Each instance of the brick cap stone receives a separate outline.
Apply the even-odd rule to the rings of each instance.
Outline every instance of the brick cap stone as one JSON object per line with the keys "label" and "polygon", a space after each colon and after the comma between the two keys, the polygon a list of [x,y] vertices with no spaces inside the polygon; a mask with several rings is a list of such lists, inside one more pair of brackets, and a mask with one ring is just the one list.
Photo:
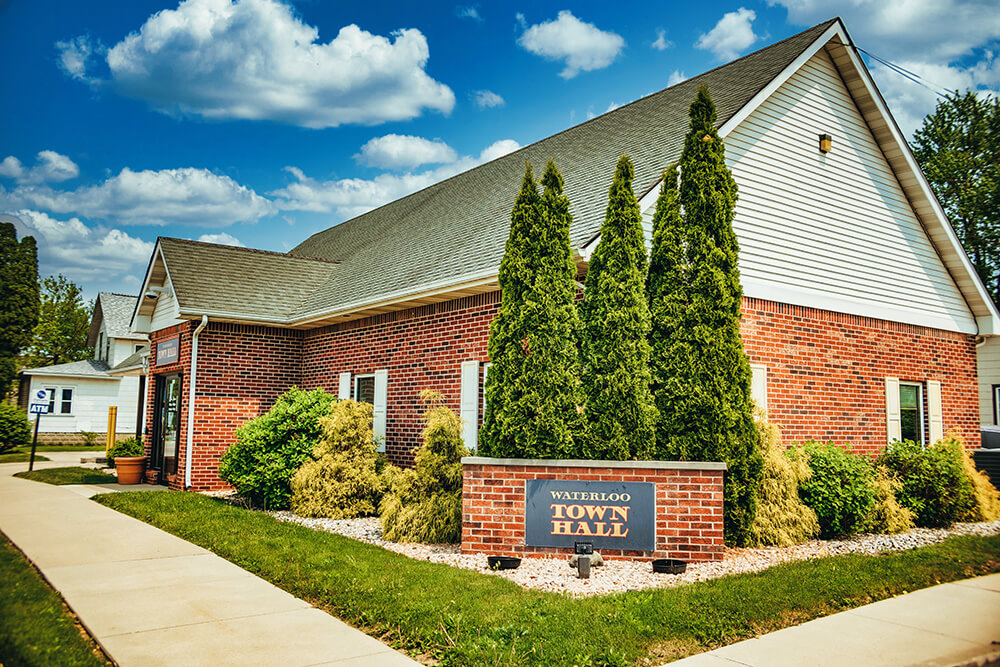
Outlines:
{"label": "brick cap stone", "polygon": [[561,467],[638,469],[666,469],[723,471],[727,469],[727,464],[722,462],[670,461],[627,461],[585,460],[539,459],[511,459],[480,457],[463,457],[460,462],[464,465],[530,466]]}

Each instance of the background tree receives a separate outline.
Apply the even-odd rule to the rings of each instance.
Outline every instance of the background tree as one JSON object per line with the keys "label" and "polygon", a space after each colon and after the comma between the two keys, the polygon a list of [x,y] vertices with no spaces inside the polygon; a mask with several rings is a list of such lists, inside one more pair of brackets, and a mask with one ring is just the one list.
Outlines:
{"label": "background tree", "polygon": [[93,348],[87,345],[87,338],[93,306],[84,304],[81,290],[77,285],[60,274],[42,279],[41,304],[37,325],[34,329],[30,346],[22,357],[25,367],[40,367],[83,360],[93,357]]}
{"label": "background tree", "polygon": [[915,132],[912,144],[915,155],[979,275],[995,302],[1000,302],[1000,100],[995,97],[979,96],[971,90],[962,95],[954,94],[940,101],[934,112],[925,118],[922,127]]}
{"label": "background tree", "polygon": [[725,536],[728,544],[746,545],[754,518],[763,462],[753,417],[751,373],[740,335],[742,292],[738,267],[738,242],[732,227],[737,191],[736,183],[725,164],[724,146],[715,128],[716,111],[706,86],[701,86],[690,109],[691,122],[680,162],[680,185],[676,189],[668,172],[656,209],[652,263],[661,274],[650,280],[650,297],[656,317],[654,339],[657,401],[661,411],[657,426],[657,454],[662,457],[727,462],[725,480]]}
{"label": "background tree", "polygon": [[656,411],[650,391],[649,344],[650,317],[645,291],[647,260],[639,207],[632,188],[633,165],[624,154],[617,165],[598,245],[590,261],[581,313],[583,324],[582,348],[583,376],[588,432],[588,458],[619,460],[647,457],[653,448]]}
{"label": "background tree", "polygon": [[18,354],[32,340],[32,332],[38,320],[39,310],[39,294],[37,268],[37,250],[34,238],[28,235],[18,241],[14,225],[10,223],[0,223],[0,399],[6,394],[18,370]]}

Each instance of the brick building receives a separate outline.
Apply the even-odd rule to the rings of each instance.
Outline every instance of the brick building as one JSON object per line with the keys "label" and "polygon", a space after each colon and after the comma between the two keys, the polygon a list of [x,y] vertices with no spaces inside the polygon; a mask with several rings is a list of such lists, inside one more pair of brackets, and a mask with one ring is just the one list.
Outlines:
{"label": "brick building", "polygon": [[525,161],[539,169],[552,157],[564,175],[574,220],[571,237],[581,276],[596,245],[615,163],[623,151],[635,162],[634,188],[649,227],[663,169],[679,157],[696,88],[706,83],[715,100],[728,163],[741,190],[734,225],[741,245],[740,266],[745,293],[742,332],[754,372],[754,397],[782,427],[787,441],[817,438],[851,443],[873,453],[894,437],[932,440],[955,428],[978,446],[976,343],[1000,331],[1000,320],[839,19],[826,23],[316,234],[285,254],[163,238],[154,249],[132,327],[149,334],[152,346],[147,425],[153,475],[175,487],[218,488],[217,463],[240,423],[263,412],[288,386],[319,387],[375,405],[374,428],[392,462],[405,463],[419,441],[420,389],[435,387],[464,418],[466,443],[474,449],[486,372],[488,327],[500,301],[496,278]]}

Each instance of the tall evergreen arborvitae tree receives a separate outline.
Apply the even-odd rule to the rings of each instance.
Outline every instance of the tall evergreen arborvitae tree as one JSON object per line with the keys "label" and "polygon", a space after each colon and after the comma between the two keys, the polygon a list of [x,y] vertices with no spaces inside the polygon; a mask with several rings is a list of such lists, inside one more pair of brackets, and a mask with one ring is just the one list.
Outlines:
{"label": "tall evergreen arborvitae tree", "polygon": [[486,385],[486,411],[481,436],[481,451],[493,456],[525,458],[565,458],[575,454],[575,436],[579,426],[579,356],[576,342],[579,326],[575,302],[575,267],[571,260],[569,202],[562,191],[564,181],[551,160],[542,179],[544,194],[540,199],[529,166],[512,214],[512,226],[500,272],[502,295],[500,311],[492,323],[489,348],[492,364]]}
{"label": "tall evergreen arborvitae tree", "polygon": [[738,187],[725,164],[724,147],[715,128],[716,111],[707,89],[702,85],[690,109],[691,122],[680,162],[680,186],[676,191],[669,179],[664,183],[654,223],[653,265],[665,273],[649,281],[649,295],[656,318],[652,346],[656,352],[654,388],[661,411],[657,427],[657,447],[659,457],[726,462],[725,489],[725,537],[728,544],[746,545],[754,516],[763,462],[753,419],[751,373],[739,332],[742,292],[738,267],[738,242],[732,226]]}
{"label": "tall evergreen arborvitae tree", "polygon": [[33,237],[27,235],[18,241],[14,225],[10,223],[0,223],[0,399],[8,391],[17,372],[18,354],[31,342],[33,330],[39,318],[39,289],[37,267],[37,246]]}
{"label": "tall evergreen arborvitae tree", "polygon": [[588,458],[618,460],[647,457],[653,448],[656,411],[650,391],[649,341],[650,316],[645,293],[647,261],[639,207],[632,188],[633,166],[624,154],[618,162],[598,245],[590,261],[581,313],[583,324],[582,348],[583,380],[588,428]]}
{"label": "tall evergreen arborvitae tree", "polygon": [[483,424],[480,430],[479,448],[484,455],[498,457],[517,457],[524,444],[524,430],[521,426],[518,411],[522,406],[522,385],[519,381],[523,372],[524,346],[527,335],[523,318],[524,303],[531,288],[538,263],[535,245],[530,242],[530,234],[540,224],[541,202],[530,165],[526,164],[526,169],[521,188],[512,210],[510,231],[498,275],[498,281],[501,291],[501,303],[496,317],[491,321],[488,348],[491,364],[485,387],[485,404]]}

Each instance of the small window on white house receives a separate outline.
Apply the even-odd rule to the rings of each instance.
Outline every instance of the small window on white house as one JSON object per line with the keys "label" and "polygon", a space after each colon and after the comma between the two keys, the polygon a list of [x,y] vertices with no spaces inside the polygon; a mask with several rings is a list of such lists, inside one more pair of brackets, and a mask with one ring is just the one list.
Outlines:
{"label": "small window on white house", "polygon": [[134,347],[134,353],[140,351],[146,345],[142,344],[135,344]]}
{"label": "small window on white house", "polygon": [[375,396],[375,377],[373,373],[368,375],[361,375],[355,376],[354,389],[354,400],[358,402],[362,402],[374,404]]}
{"label": "small window on white house", "polygon": [[900,440],[907,440],[919,443],[925,443],[924,428],[923,385],[917,383],[899,382],[899,391]]}
{"label": "small window on white house", "polygon": [[74,389],[71,387],[45,387],[48,394],[48,414],[52,415],[57,414],[68,415],[72,414]]}

